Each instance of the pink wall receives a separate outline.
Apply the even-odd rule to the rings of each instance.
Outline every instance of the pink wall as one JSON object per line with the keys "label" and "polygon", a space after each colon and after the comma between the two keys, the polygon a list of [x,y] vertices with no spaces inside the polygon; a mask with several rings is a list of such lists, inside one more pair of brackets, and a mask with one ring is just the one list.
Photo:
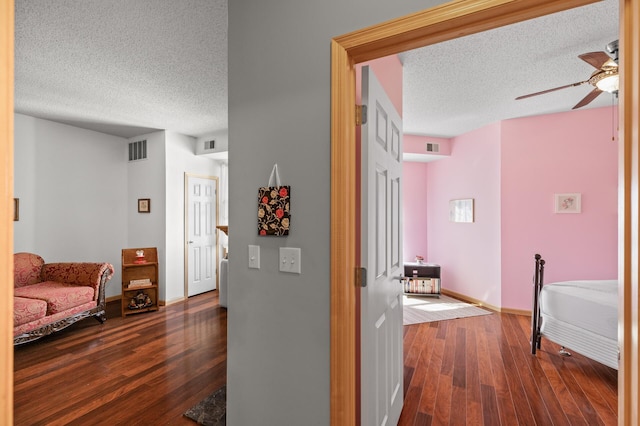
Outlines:
{"label": "pink wall", "polygon": [[[546,261],[545,282],[574,279],[615,279],[617,275],[617,201],[618,145],[612,139],[611,108],[605,107],[503,121],[453,139],[451,158],[427,164],[427,199],[422,206],[427,212],[429,261],[441,264],[444,288],[481,300],[494,306],[513,309],[531,310],[533,257],[536,252],[542,254]],[[468,224],[455,224],[448,222],[447,213],[449,199],[475,198],[476,223]],[[553,208],[553,193],[578,192],[582,194],[582,214],[555,214]]]}
{"label": "pink wall", "polygon": [[[447,289],[478,299],[495,306],[500,306],[501,281],[500,274],[500,124],[494,124],[452,139],[451,150],[451,157],[430,163],[427,167],[427,200],[428,242],[429,262],[441,264],[442,286]],[[449,200],[473,197],[475,205],[475,223],[455,223],[449,221]]]}
{"label": "pink wall", "polygon": [[[405,262],[414,262],[416,255],[421,255],[428,261],[430,261],[427,244],[427,163],[413,162],[403,162],[403,227],[404,231],[403,236],[403,257]],[[405,139],[409,136],[405,135]]]}
{"label": "pink wall", "polygon": [[[616,278],[617,274],[617,143],[612,141],[612,119],[609,107],[503,121],[450,140],[436,140],[446,152],[450,145],[451,157],[429,163],[405,163],[403,191],[404,259],[411,262],[417,253],[442,266],[443,287],[498,307],[531,310],[533,255],[540,252],[547,262],[545,282],[570,279]],[[402,66],[396,55],[369,62],[397,109],[402,113]],[[476,221],[470,225],[448,222],[448,202],[456,198],[475,198]],[[578,192],[582,193],[582,214],[553,214],[553,193]],[[404,135],[405,152],[421,152],[428,137]],[[360,66],[356,71],[358,100],[360,95]]]}
{"label": "pink wall", "polygon": [[[429,163],[405,161],[403,165],[403,223],[404,227],[403,246],[403,257],[405,262],[414,262],[416,255],[421,255],[430,263],[427,242],[427,171]],[[451,151],[449,139],[430,137],[426,136],[405,134],[403,139],[403,152],[426,154],[426,143],[438,143],[440,147],[440,155],[448,156]]]}
{"label": "pink wall", "polygon": [[[540,253],[546,261],[545,282],[576,279],[615,279],[617,275],[617,203],[618,143],[612,141],[612,119],[610,107],[510,120],[502,122],[502,305],[518,309],[531,309],[531,286],[534,253]],[[578,192],[582,194],[582,214],[554,214],[554,193]]]}

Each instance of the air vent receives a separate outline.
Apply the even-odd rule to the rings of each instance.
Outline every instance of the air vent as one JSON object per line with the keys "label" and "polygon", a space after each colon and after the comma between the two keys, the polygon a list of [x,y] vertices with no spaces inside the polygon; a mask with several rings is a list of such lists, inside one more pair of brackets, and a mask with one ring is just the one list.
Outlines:
{"label": "air vent", "polygon": [[438,153],[439,151],[439,144],[435,143],[426,143],[426,150],[427,152]]}
{"label": "air vent", "polygon": [[207,150],[213,150],[215,147],[215,140],[211,140],[209,141],[204,141],[204,149]]}
{"label": "air vent", "polygon": [[147,141],[142,139],[141,141],[131,142],[129,144],[129,162],[142,160],[147,158]]}

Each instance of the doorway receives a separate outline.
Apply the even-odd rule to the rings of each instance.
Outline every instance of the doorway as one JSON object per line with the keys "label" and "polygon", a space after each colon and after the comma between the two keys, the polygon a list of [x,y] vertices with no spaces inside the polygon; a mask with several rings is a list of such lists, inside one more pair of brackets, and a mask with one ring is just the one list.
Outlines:
{"label": "doorway", "polygon": [[[443,41],[591,3],[587,1],[566,2],[525,0],[520,2],[454,2],[335,38],[332,42],[332,101],[331,120],[332,156],[331,315],[331,424],[351,424],[356,417],[356,328],[354,271],[358,266],[355,254],[359,243],[354,233],[357,228],[354,200],[360,195],[356,193],[355,112],[355,87],[354,64]],[[632,334],[633,325],[638,323],[637,313],[632,317],[630,295],[638,285],[630,250],[637,247],[638,241],[632,237],[632,209],[637,208],[637,198],[632,197],[634,179],[630,159],[623,162],[621,175],[621,229],[628,229],[626,236],[623,230],[620,235],[621,319],[623,332],[620,339],[622,359],[620,370],[620,402],[619,417],[622,422],[634,420],[638,414],[634,408],[637,395],[631,395],[631,384],[638,381],[637,368],[632,368],[631,361],[638,353],[637,341]],[[639,82],[624,79],[624,75],[631,75],[638,58],[637,50],[640,43],[640,36],[630,30],[640,24],[640,1],[623,2],[621,25],[621,57],[626,57],[629,65],[623,64],[621,96],[621,158],[638,146],[638,104],[625,106],[624,99],[633,98],[632,94],[637,92]]]}

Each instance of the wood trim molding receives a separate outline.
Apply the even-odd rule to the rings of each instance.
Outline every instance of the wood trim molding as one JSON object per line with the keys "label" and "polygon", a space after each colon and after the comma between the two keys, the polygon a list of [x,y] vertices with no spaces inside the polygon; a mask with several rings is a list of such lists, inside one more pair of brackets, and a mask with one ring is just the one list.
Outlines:
{"label": "wood trim molding", "polygon": [[531,317],[533,311],[529,310],[525,310],[506,308],[501,308],[500,312],[505,314],[509,314],[525,316]]}
{"label": "wood trim molding", "polygon": [[398,18],[335,38],[334,40],[347,50],[354,63],[359,63],[417,48],[492,29],[599,1],[599,0],[459,0],[445,3],[423,11]]}
{"label": "wood trim molding", "polygon": [[0,368],[2,372],[0,383],[0,424],[13,425],[13,228],[14,224],[13,219],[13,129],[14,35],[14,0],[0,2],[0,162],[0,235],[0,343]]}
{"label": "wood trim molding", "polygon": [[331,113],[331,176],[331,336],[330,365],[331,395],[331,425],[348,425],[355,424],[356,418],[356,346],[356,319],[355,314],[356,288],[355,277],[356,261],[355,257],[356,231],[355,203],[356,167],[355,122],[355,75],[354,64],[343,47],[333,40],[331,47],[332,78],[331,91],[332,104]]}
{"label": "wood trim molding", "polygon": [[640,402],[640,352],[638,346],[640,340],[639,319],[640,294],[639,290],[640,274],[638,266],[640,258],[640,203],[640,30],[640,0],[620,0],[620,46],[619,135],[619,256],[619,326],[620,364],[618,378],[618,425],[637,425],[640,420],[639,406]]}
{"label": "wood trim molding", "polygon": [[494,306],[480,300],[452,291],[446,289],[442,289],[442,294],[451,296],[460,300],[474,304],[488,309],[500,313],[527,316],[531,317],[532,311],[530,310],[523,310],[519,309],[505,308]]}
{"label": "wood trim molding", "polygon": [[442,289],[442,294],[447,295],[466,302],[500,313],[528,316],[530,317],[532,312],[529,310],[525,310],[506,308],[499,307],[488,304],[485,302],[475,298],[446,289]]}
{"label": "wood trim molding", "polygon": [[[360,196],[355,187],[355,86],[354,64],[463,36],[592,3],[597,0],[458,0],[334,38],[331,44],[331,183],[331,385],[331,425],[350,425],[356,423],[355,360],[355,297],[357,289],[354,278],[357,263],[354,255],[356,246],[354,200]],[[621,0],[621,4],[637,4],[640,0]],[[638,78],[638,60],[632,67]],[[635,118],[639,117],[636,97]],[[630,50],[622,44],[622,53]],[[637,250],[639,242],[636,237],[634,244]],[[635,385],[636,392],[640,383],[637,379]],[[637,168],[632,175],[638,177]],[[633,11],[638,14],[637,6]],[[635,342],[637,356],[637,338]]]}

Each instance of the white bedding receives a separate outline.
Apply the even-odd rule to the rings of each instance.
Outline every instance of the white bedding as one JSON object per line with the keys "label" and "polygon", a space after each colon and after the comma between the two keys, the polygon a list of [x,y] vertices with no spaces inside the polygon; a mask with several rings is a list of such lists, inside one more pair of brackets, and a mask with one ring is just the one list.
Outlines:
{"label": "white bedding", "polygon": [[618,301],[617,292],[618,284],[617,280],[592,280],[588,281],[569,281],[552,283],[543,286],[540,300],[541,314],[572,325],[579,328],[583,328],[604,337],[617,340],[618,326]]}
{"label": "white bedding", "polygon": [[540,294],[541,330],[542,335],[559,344],[575,350],[591,358],[617,369],[618,348],[617,344],[618,326],[618,303],[617,292],[618,284],[617,280],[592,280],[588,281],[569,281],[552,283],[543,286]]}

